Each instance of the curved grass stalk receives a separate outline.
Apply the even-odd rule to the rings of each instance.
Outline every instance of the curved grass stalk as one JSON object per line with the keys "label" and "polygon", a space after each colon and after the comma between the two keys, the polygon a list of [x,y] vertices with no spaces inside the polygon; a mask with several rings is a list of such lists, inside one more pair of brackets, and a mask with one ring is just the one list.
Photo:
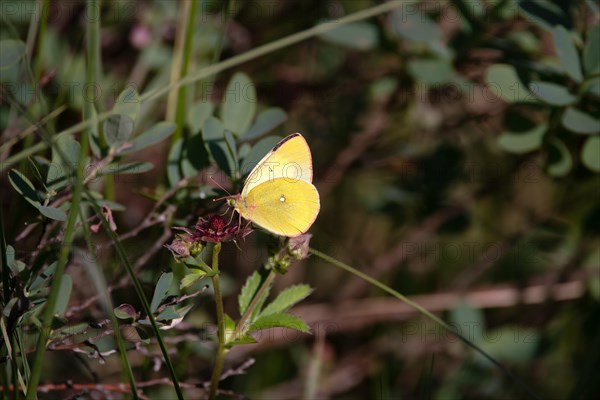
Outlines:
{"label": "curved grass stalk", "polygon": [[[210,66],[201,69],[197,72],[159,89],[152,90],[139,97],[142,102],[160,97],[181,86],[188,85],[257,58],[335,29],[343,25],[363,20],[392,10],[399,7],[406,2],[402,0],[395,0],[354,13],[331,22],[322,23],[308,29],[277,40]],[[45,142],[40,142],[7,159],[0,167],[0,173],[2,173],[15,163],[48,147]],[[104,121],[111,115],[110,111],[98,115],[95,121],[86,119],[60,132],[53,138],[54,142],[60,136],[76,133],[88,127],[92,124]]]}
{"label": "curved grass stalk", "polygon": [[372,285],[386,292],[401,301],[412,307],[420,313],[434,321],[467,345],[476,351],[498,368],[512,381],[516,383],[527,393],[530,398],[538,400],[541,399],[526,384],[519,379],[506,367],[474,343],[455,330],[448,324],[440,318],[395,290],[374,278],[334,258],[315,249],[310,248],[310,252],[316,256],[366,281]]}

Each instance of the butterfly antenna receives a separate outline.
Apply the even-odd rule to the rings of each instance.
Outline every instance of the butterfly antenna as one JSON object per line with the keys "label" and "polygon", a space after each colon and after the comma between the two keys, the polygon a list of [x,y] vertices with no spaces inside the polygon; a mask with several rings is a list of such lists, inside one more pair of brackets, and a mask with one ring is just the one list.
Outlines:
{"label": "butterfly antenna", "polygon": [[208,177],[212,182],[229,195],[227,196],[222,197],[214,199],[213,200],[213,201],[217,201],[225,199],[230,198],[232,197],[231,193],[226,189],[218,182],[212,177],[212,175]]}

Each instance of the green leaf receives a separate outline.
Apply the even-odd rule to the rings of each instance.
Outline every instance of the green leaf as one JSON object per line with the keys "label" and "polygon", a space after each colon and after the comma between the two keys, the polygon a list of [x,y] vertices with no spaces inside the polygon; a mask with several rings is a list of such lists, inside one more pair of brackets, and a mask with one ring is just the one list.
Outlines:
{"label": "green leaf", "polygon": [[183,144],[183,152],[181,164],[181,169],[184,177],[192,177],[197,175],[199,171],[209,166],[210,164],[209,155],[206,149],[206,145],[201,134],[197,134],[185,138]]}
{"label": "green leaf", "polygon": [[592,79],[591,79],[585,83],[587,92],[591,93],[597,97],[600,97],[600,77],[596,77]]}
{"label": "green leaf", "polygon": [[488,68],[486,72],[485,80],[489,88],[495,95],[500,97],[509,103],[537,101],[522,82],[513,66],[506,64],[495,64]]}
{"label": "green leaf", "polygon": [[459,79],[452,65],[449,60],[441,59],[416,59],[409,61],[407,67],[408,71],[415,79],[431,85],[442,85],[457,82]]}
{"label": "green leaf", "polygon": [[192,135],[196,134],[200,132],[207,118],[213,114],[214,109],[214,105],[210,102],[200,101],[193,104],[189,109],[187,116],[187,124],[189,128]]}
{"label": "green leaf", "polygon": [[31,204],[38,209],[41,205],[39,197],[33,185],[26,176],[13,168],[9,173],[9,180],[14,189],[22,196]]}
{"label": "green leaf", "polygon": [[600,132],[600,120],[596,119],[591,115],[573,107],[568,107],[562,115],[562,119],[561,121],[563,126],[573,132],[583,134],[594,134]]}
{"label": "green leaf", "polygon": [[157,309],[161,303],[165,298],[171,286],[172,281],[173,277],[173,273],[169,272],[170,273],[163,273],[159,279],[156,285],[153,297],[151,303],[151,310],[153,314]]}
{"label": "green leaf", "polygon": [[95,106],[92,103],[90,109],[91,112],[90,119],[94,121],[89,128],[90,136],[89,141],[90,147],[94,156],[101,159],[103,146],[102,144],[99,131],[99,124],[97,118],[97,111]]}
{"label": "green leaf", "polygon": [[237,135],[240,135],[247,131],[250,126],[255,115],[257,98],[255,88],[250,78],[243,73],[236,73],[228,83],[222,103],[221,108],[221,118],[226,129]]}
{"label": "green leaf", "polygon": [[241,165],[241,169],[242,175],[249,173],[268,152],[281,140],[281,137],[273,136],[268,136],[258,141],[251,149],[246,156],[242,161]]}
{"label": "green leaf", "polygon": [[450,319],[457,331],[472,341],[480,340],[485,329],[486,324],[484,315],[482,311],[471,306],[466,300],[462,299],[458,303],[450,312]]}
{"label": "green leaf", "polygon": [[272,314],[258,317],[250,327],[249,332],[276,327],[283,327],[297,330],[302,332],[309,333],[311,328],[300,318],[291,314],[283,313],[279,313],[277,314]]}
{"label": "green leaf", "polygon": [[313,290],[309,285],[302,284],[293,286],[284,290],[268,305],[264,309],[259,315],[262,316],[284,312],[311,294]]}
{"label": "green leaf", "polygon": [[559,177],[563,177],[567,175],[571,170],[573,165],[572,157],[568,149],[563,142],[558,139],[553,139],[549,148],[548,173],[552,176]]}
{"label": "green leaf", "polygon": [[583,164],[589,169],[594,172],[599,173],[600,171],[600,136],[594,136],[588,138],[585,143],[582,150],[581,157]]}
{"label": "green leaf", "polygon": [[580,83],[583,77],[578,53],[570,33],[565,27],[560,25],[553,28],[552,33],[553,34],[554,46],[561,64],[568,76]]}
{"label": "green leaf", "polygon": [[574,103],[577,99],[575,95],[571,94],[566,87],[554,83],[539,81],[532,81],[529,86],[532,93],[537,97],[549,104],[556,106],[567,106]]}
{"label": "green leaf", "polygon": [[[3,57],[0,57],[0,71],[4,71],[16,65],[25,57],[26,51],[26,47],[25,43],[19,40],[10,39],[0,40],[0,53]],[[0,74],[0,76],[4,77],[4,74]],[[5,81],[3,78],[0,81]]]}
{"label": "green leaf", "polygon": [[[66,186],[68,182],[66,177],[73,175],[79,161],[80,150],[81,148],[80,144],[70,136],[64,136],[57,139],[56,144],[56,148],[52,148],[52,161],[49,166],[46,181],[49,188],[56,190],[58,190]],[[67,158],[63,160],[60,153]]]}
{"label": "green leaf", "polygon": [[62,277],[54,310],[54,315],[63,315],[68,305],[71,294],[72,288],[72,279],[69,274],[64,274]]}
{"label": "green leaf", "polygon": [[587,75],[597,74],[600,73],[600,25],[594,25],[588,32],[585,45],[583,58],[585,70]]}
{"label": "green leaf", "polygon": [[568,18],[559,7],[550,1],[546,0],[518,0],[517,3],[522,11],[526,14],[527,19],[537,24],[543,28],[550,30],[557,25],[570,26],[570,22]]}
{"label": "green leaf", "polygon": [[132,146],[121,152],[121,154],[130,154],[151,146],[162,141],[163,140],[172,135],[176,127],[176,123],[161,121],[147,131],[141,134],[131,141]]}
{"label": "green leaf", "polygon": [[131,119],[132,123],[135,121],[140,110],[141,102],[140,97],[133,85],[130,85],[123,90],[119,95],[115,102],[112,112],[114,114],[125,115]]}
{"label": "green leaf", "polygon": [[[47,267],[37,276],[33,280],[31,284],[28,288],[29,294],[34,295],[35,294],[45,287],[45,285],[54,274],[56,268],[57,262],[54,262]],[[12,260],[8,260],[10,265],[11,261]]]}
{"label": "green leaf", "polygon": [[409,7],[401,7],[392,14],[392,22],[394,30],[400,37],[416,42],[427,43],[438,42],[441,38],[441,32],[439,28],[427,15],[422,12],[415,12]]}
{"label": "green leaf", "polygon": [[235,168],[235,163],[226,143],[224,134],[225,128],[219,119],[211,116],[206,119],[202,132],[204,142],[206,145],[208,151],[219,167],[223,171],[230,177]]}
{"label": "green leaf", "polygon": [[498,144],[506,151],[517,154],[522,154],[536,150],[541,146],[544,135],[547,129],[546,124],[541,124],[530,130],[529,131],[516,133],[512,132],[505,132],[500,135],[497,140]]}
{"label": "green leaf", "polygon": [[378,33],[376,27],[372,24],[367,22],[361,21],[340,26],[340,27],[321,34],[320,37],[328,42],[352,49],[361,50],[370,50],[378,44]]}
{"label": "green leaf", "polygon": [[250,276],[249,276],[241,290],[241,291],[238,297],[238,303],[239,307],[240,315],[244,314],[255,295],[261,283],[261,275],[256,271]]}
{"label": "green leaf", "polygon": [[183,155],[183,145],[184,143],[183,138],[179,138],[172,144],[167,158],[167,176],[170,186],[172,187],[178,182],[182,179],[182,174],[180,165]]}
{"label": "green leaf", "polygon": [[287,114],[281,108],[270,108],[260,112],[257,117],[252,126],[249,130],[245,132],[242,138],[245,141],[252,140],[270,131],[285,122],[287,118]]}
{"label": "green leaf", "polygon": [[134,127],[134,121],[129,116],[122,114],[113,114],[104,122],[104,135],[108,144],[112,148],[118,148],[127,142],[133,133]]}
{"label": "green leaf", "polygon": [[41,206],[41,204],[38,208],[38,211],[43,215],[48,218],[59,221],[66,221],[67,217],[66,213],[60,209],[52,207],[46,206]]}
{"label": "green leaf", "polygon": [[113,310],[115,315],[118,319],[128,320],[131,319],[135,319],[137,315],[137,312],[133,306],[125,303],[120,305]]}
{"label": "green leaf", "polygon": [[[487,332],[483,338],[477,342],[483,351],[495,358],[500,360],[509,361],[513,363],[524,363],[531,359],[534,355],[540,341],[538,330],[517,326],[505,326],[501,328]],[[491,363],[480,354],[476,352],[475,359],[478,363],[486,366],[493,367]]]}
{"label": "green leaf", "polygon": [[206,272],[200,270],[192,269],[193,272],[184,276],[181,280],[180,285],[180,289],[182,289],[190,286],[206,276]]}

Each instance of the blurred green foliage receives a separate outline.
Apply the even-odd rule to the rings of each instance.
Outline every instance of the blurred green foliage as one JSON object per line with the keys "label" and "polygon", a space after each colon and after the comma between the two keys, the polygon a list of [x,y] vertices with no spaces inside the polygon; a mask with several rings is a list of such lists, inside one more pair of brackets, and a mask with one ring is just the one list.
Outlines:
{"label": "blurred green foliage", "polygon": [[[44,372],[44,382],[115,382],[119,373],[111,335],[90,343],[88,339],[100,333],[106,316],[97,302],[80,308],[92,294],[80,250],[85,248],[81,226],[76,230],[75,243],[61,243],[80,146],[80,130],[64,132],[80,122],[84,104],[93,102],[95,118],[105,117],[90,128],[81,223],[99,224],[91,204],[99,204],[121,237],[163,330],[181,382],[204,382],[210,377],[212,305],[207,292],[176,306],[170,303],[174,297],[201,291],[208,278],[174,262],[162,245],[168,241],[171,226],[190,226],[200,216],[221,210],[212,199],[239,191],[246,174],[283,135],[299,130],[310,143],[322,206],[311,245],[348,262],[407,295],[422,295],[422,300],[505,365],[542,398],[595,399],[600,391],[595,375],[600,361],[600,11],[596,1],[431,1],[399,3],[394,11],[344,25],[186,86],[184,136],[175,138],[168,97],[148,95],[169,85],[179,52],[176,41],[181,29],[179,1],[104,2],[101,12],[101,70],[99,82],[86,82],[85,33],[86,11],[84,2],[51,2],[46,29],[36,38],[31,24],[41,24],[39,1],[4,1],[0,26],[0,151],[2,203],[7,250],[3,257],[3,325],[20,338],[16,346],[22,354],[35,347],[35,334],[61,246],[73,246],[73,255],[62,281],[47,364],[61,366]],[[383,295],[311,257],[275,283],[273,298],[294,283],[305,282],[316,290],[306,302],[315,336],[258,337],[265,346],[228,355],[231,368],[254,356],[257,363],[223,382],[223,388],[255,398],[299,398],[308,384],[310,362],[319,359],[318,392],[325,398],[434,398],[438,399],[523,398],[526,394],[489,364],[418,315],[371,308],[369,301]],[[204,0],[196,15],[189,73],[309,28],[378,5],[378,1],[243,2]],[[98,257],[129,347],[135,376],[140,382],[167,376],[136,298],[106,234],[96,234]],[[267,235],[257,231],[238,246],[224,247],[222,267],[226,312],[237,319],[241,313],[235,294],[267,259]],[[151,398],[174,398],[170,386],[143,388]],[[446,303],[439,293],[451,293],[464,300]],[[304,298],[311,289],[300,287],[294,300]],[[2,344],[3,366],[8,364],[8,345]],[[111,176],[116,191],[111,194],[106,176]],[[505,287],[514,288],[516,295],[506,298]],[[55,140],[51,151],[44,140]],[[26,358],[18,367],[27,372]]]}

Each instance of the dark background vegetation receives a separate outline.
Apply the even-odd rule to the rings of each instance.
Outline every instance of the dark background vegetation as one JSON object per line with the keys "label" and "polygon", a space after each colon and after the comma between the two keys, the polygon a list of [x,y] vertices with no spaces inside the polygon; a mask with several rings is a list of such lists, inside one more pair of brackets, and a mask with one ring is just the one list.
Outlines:
{"label": "dark background vegetation", "polygon": [[[236,71],[245,73],[256,87],[258,111],[279,107],[286,113],[285,122],[246,141],[253,144],[264,136],[302,132],[310,144],[322,207],[312,232],[311,246],[350,264],[408,296],[445,319],[498,360],[543,399],[597,399],[600,393],[598,374],[600,355],[600,136],[600,36],[597,1],[436,1],[405,2],[395,10],[295,43],[187,86],[185,138],[199,133],[192,127],[201,103],[212,102],[218,109],[228,83]],[[255,363],[222,383],[223,388],[255,399],[301,398],[308,382],[316,382],[318,397],[353,399],[514,399],[527,397],[518,384],[425,317],[360,280],[312,256],[276,280],[274,293],[294,283],[310,283],[315,292],[292,311],[313,326],[313,336],[279,330],[264,331],[257,345],[238,346],[227,356],[226,369],[255,358]],[[51,136],[81,121],[86,75],[86,3],[71,1],[52,2],[43,38],[28,42],[32,13],[41,2],[2,2],[2,41],[2,69],[0,182],[6,242],[15,250],[11,274],[14,302],[4,299],[3,317],[8,323],[41,306],[48,289],[32,295],[30,284],[56,259],[62,244],[74,250],[66,271],[72,279],[72,290],[62,292],[61,330],[86,329],[82,337],[51,341],[40,386],[50,388],[68,381],[78,384],[124,382],[117,354],[98,355],[115,347],[112,335],[86,342],[103,330],[89,326],[108,319],[99,301],[87,302],[97,290],[76,250],[86,246],[79,227],[72,243],[60,244],[64,223],[50,218],[13,189],[7,174],[12,167],[27,177],[43,198],[48,193],[35,174],[54,158],[50,149],[19,157],[40,140],[39,132],[20,137],[31,125],[59,109],[42,130]],[[151,171],[95,180],[88,185],[107,201],[127,253],[150,299],[161,272],[184,273],[162,246],[173,238],[172,226],[187,226],[217,207],[209,198],[217,193],[210,175],[235,193],[240,179],[231,184],[197,136],[173,170],[171,137],[118,161],[153,163]],[[176,38],[185,20],[180,1],[105,1],[101,7],[99,96],[94,99],[98,113],[111,110],[119,93],[131,84],[141,94],[168,84],[177,55]],[[274,1],[240,2],[202,1],[195,20],[188,74],[289,35],[377,5],[380,1]],[[196,383],[209,380],[214,347],[207,334],[214,319],[210,290],[191,298],[192,309],[174,329],[162,331],[181,382]],[[236,296],[247,277],[265,262],[267,235],[257,231],[236,246],[226,243],[221,267],[226,295],[225,310],[236,319]],[[139,302],[106,234],[93,234],[99,253],[98,262],[115,306],[127,302],[140,312]],[[128,355],[139,383],[168,377],[155,343],[143,344],[132,339]],[[144,101],[137,116],[134,136],[174,117],[166,95]],[[35,348],[36,317],[19,320],[23,350]],[[101,398],[110,392],[76,388],[39,395],[45,398],[65,398],[81,392],[84,398]],[[175,398],[169,385],[156,384],[143,389],[149,398]],[[25,62],[8,59],[19,50],[15,39],[33,45]],[[189,177],[189,184],[153,208],[181,177]],[[68,212],[69,189],[62,188],[67,203],[57,206]],[[198,389],[185,389],[190,399],[200,395]],[[88,209],[88,225],[99,223]],[[194,292],[189,287],[174,295]]]}

